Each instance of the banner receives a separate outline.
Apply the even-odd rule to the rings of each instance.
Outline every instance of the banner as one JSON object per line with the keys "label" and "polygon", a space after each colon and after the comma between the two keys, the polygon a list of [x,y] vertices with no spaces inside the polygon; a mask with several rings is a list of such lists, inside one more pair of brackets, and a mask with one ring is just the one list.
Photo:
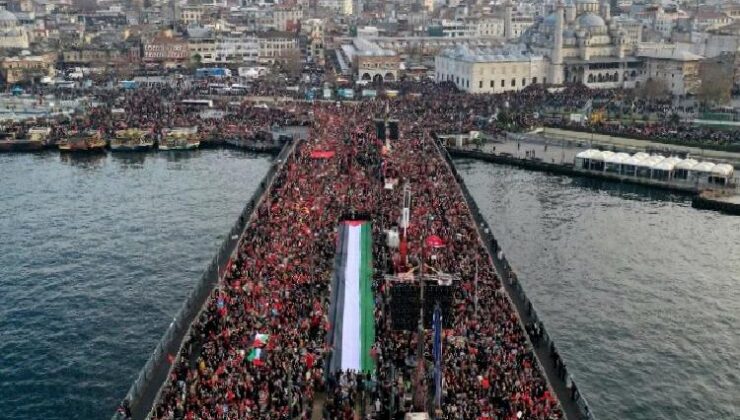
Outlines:
{"label": "banner", "polygon": [[332,342],[334,349],[330,366],[332,372],[337,370],[370,371],[375,370],[371,352],[375,337],[374,320],[374,298],[372,292],[372,250],[371,223],[363,221],[345,221],[340,225],[339,234],[340,255],[335,270],[335,282],[336,294],[333,293],[333,300],[330,312],[333,327]]}
{"label": "banner", "polygon": [[435,308],[433,315],[433,346],[434,368],[435,398],[435,408],[441,408],[442,384],[442,372],[441,368],[442,350],[442,316],[440,308],[438,304]]}

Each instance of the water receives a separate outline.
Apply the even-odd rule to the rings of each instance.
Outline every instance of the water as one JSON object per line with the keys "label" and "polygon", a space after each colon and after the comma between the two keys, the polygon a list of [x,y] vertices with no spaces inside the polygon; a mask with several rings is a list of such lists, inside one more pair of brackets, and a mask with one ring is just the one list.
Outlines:
{"label": "water", "polygon": [[488,163],[460,160],[457,166],[528,293],[595,414],[599,419],[740,419],[740,257],[740,218],[691,208],[689,197],[608,182],[543,174]]}
{"label": "water", "polygon": [[0,269],[0,419],[103,419],[111,416],[171,320],[269,167],[271,158],[230,151],[206,150],[192,152],[72,157],[49,153],[29,155],[0,155]]}

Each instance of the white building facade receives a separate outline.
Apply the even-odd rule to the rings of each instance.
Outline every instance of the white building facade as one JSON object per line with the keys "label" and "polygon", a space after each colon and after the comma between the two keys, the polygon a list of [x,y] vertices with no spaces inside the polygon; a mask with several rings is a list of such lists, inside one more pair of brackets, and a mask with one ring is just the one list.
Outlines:
{"label": "white building facade", "polygon": [[463,45],[444,51],[435,58],[435,78],[437,82],[453,82],[461,90],[471,93],[498,93],[521,90],[531,85],[548,83],[548,61],[540,55],[507,53],[490,49],[473,49]]}

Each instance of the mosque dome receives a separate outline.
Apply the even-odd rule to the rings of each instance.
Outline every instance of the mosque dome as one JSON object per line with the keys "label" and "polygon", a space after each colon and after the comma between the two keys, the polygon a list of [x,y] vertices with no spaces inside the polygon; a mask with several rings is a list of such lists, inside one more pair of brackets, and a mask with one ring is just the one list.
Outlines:
{"label": "mosque dome", "polygon": [[16,16],[11,12],[5,9],[0,9],[0,28],[14,28],[18,26],[18,20]]}
{"label": "mosque dome", "polygon": [[580,27],[586,29],[605,28],[606,24],[604,20],[599,16],[595,14],[591,13],[587,13],[580,16],[577,21]]}

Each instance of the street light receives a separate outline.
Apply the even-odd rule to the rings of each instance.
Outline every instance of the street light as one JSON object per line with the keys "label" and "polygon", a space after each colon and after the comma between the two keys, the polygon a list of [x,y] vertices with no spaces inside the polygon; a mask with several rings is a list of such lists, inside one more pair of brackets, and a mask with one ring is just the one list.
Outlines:
{"label": "street light", "polygon": [[426,405],[426,393],[423,387],[423,379],[425,374],[424,363],[424,309],[425,305],[424,301],[425,297],[424,272],[426,243],[425,239],[430,230],[430,226],[434,220],[434,216],[430,214],[427,218],[424,235],[422,235],[421,248],[421,256],[419,276],[420,300],[420,309],[417,334],[418,338],[417,349],[417,364],[416,393],[417,401],[414,401],[420,410]]}

